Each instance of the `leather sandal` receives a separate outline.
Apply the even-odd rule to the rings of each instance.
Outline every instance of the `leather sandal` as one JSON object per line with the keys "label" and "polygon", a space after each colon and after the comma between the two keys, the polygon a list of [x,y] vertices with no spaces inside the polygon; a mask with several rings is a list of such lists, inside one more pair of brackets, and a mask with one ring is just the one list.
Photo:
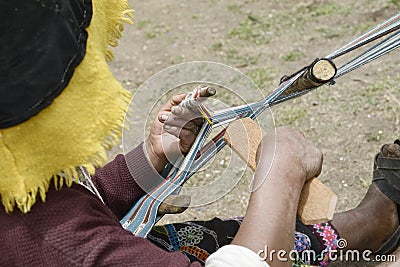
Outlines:
{"label": "leather sandal", "polygon": [[[388,157],[383,155],[383,146],[380,153],[375,156],[373,178],[372,182],[375,183],[380,190],[384,194],[397,204],[397,210],[400,223],[400,147],[399,150],[399,155],[396,155],[396,157]],[[384,255],[389,254],[396,250],[400,243],[400,224],[392,235],[374,254]],[[400,145],[400,140],[397,140],[393,143]]]}

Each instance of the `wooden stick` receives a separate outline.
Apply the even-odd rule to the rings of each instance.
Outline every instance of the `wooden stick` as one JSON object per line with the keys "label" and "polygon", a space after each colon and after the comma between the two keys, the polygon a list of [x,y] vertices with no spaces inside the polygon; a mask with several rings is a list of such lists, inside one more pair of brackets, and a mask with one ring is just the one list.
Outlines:
{"label": "wooden stick", "polygon": [[158,215],[173,214],[178,214],[183,212],[187,209],[190,204],[191,200],[191,196],[187,195],[169,195],[159,207],[157,213]]}
{"label": "wooden stick", "polygon": [[216,93],[216,89],[212,87],[206,86],[204,87],[202,87],[200,91],[200,97],[210,97],[215,95]]}
{"label": "wooden stick", "polygon": [[[307,67],[303,75],[298,78],[282,95],[283,96],[290,94],[294,92],[299,92],[308,89],[314,88],[320,86],[333,80],[337,72],[337,69],[335,65],[331,60],[327,59],[317,59],[314,63]],[[284,81],[289,77],[285,76],[280,81]]]}
{"label": "wooden stick", "polygon": [[[319,179],[315,178],[306,182],[301,195],[298,208],[298,216],[303,223],[307,225],[311,224],[327,222],[333,219],[333,217],[337,200],[337,196],[327,187],[321,183]],[[249,118],[238,120],[230,124],[225,135],[225,140],[230,147],[244,160],[254,172],[256,168],[256,152],[259,144],[265,134],[261,128],[254,121]]]}

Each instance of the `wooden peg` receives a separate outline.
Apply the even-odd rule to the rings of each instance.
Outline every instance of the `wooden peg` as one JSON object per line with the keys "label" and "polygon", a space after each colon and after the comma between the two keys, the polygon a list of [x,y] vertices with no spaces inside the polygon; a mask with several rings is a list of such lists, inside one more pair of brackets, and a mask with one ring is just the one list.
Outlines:
{"label": "wooden peg", "polygon": [[[335,65],[331,60],[327,59],[318,59],[311,65],[306,69],[302,76],[301,76],[288,88],[283,92],[281,96],[289,95],[295,92],[299,92],[326,84],[332,81],[337,73],[337,69]],[[284,81],[287,77],[285,75]]]}
{"label": "wooden peg", "polygon": [[169,195],[159,207],[157,213],[158,215],[173,214],[179,214],[183,212],[189,207],[191,200],[191,196],[187,195]]}
{"label": "wooden peg", "polygon": [[[333,217],[337,201],[337,196],[317,178],[314,178],[306,182],[301,194],[298,209],[298,215],[301,221],[306,225],[327,222],[333,219]],[[254,172],[256,168],[256,153],[258,146],[265,134],[263,130],[257,125],[257,123],[249,118],[238,120],[230,124],[225,135],[225,140],[230,147],[237,153],[239,157],[243,159]]]}

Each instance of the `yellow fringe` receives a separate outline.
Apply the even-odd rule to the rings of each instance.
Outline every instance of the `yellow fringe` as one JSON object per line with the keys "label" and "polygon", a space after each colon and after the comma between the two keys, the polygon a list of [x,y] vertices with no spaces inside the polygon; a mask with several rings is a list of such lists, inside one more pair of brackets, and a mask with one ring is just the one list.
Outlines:
{"label": "yellow fringe", "polygon": [[[133,23],[132,19],[134,10],[130,9],[129,10],[129,5],[127,1],[122,1],[121,0],[120,5],[117,9],[113,3],[115,1],[109,1],[111,2],[107,3],[109,8],[115,8],[115,9],[118,13],[120,18],[118,22],[109,27],[108,34],[108,43],[111,47],[115,47],[118,46],[118,42],[119,40],[122,36],[122,31],[124,30],[124,26],[123,22],[127,23],[132,25]],[[111,61],[114,57],[114,56],[113,52],[109,49],[107,49],[106,53],[106,57],[107,61]]]}

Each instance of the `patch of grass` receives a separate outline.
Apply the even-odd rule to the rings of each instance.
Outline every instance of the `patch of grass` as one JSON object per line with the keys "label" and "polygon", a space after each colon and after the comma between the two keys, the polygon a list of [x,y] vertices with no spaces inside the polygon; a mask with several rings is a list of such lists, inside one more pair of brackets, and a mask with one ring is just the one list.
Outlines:
{"label": "patch of grass", "polygon": [[283,56],[282,59],[287,62],[291,62],[298,61],[306,57],[305,53],[297,49],[296,49],[292,51]]}
{"label": "patch of grass", "polygon": [[[224,89],[217,89],[217,96],[218,100],[225,104],[227,104],[230,106],[235,106],[242,105],[244,104],[242,99],[241,99],[228,90]],[[211,105],[209,106],[213,106],[215,105]]]}
{"label": "patch of grass", "polygon": [[236,3],[232,3],[234,4],[229,4],[227,7],[229,11],[233,12],[237,12],[241,10],[240,9],[244,6]]}
{"label": "patch of grass", "polygon": [[[368,103],[376,109],[380,108],[394,114],[398,114],[399,100],[397,97],[398,96],[399,84],[400,80],[399,79],[400,75],[395,77],[389,77],[379,80],[364,88],[363,92],[361,94],[361,98],[364,98],[367,103]],[[388,102],[385,102],[385,98]]]}
{"label": "patch of grass", "polygon": [[222,42],[217,42],[213,44],[212,43],[211,49],[214,51],[221,51],[223,46]]}
{"label": "patch of grass", "polygon": [[[305,26],[311,18],[311,16],[305,16],[303,15],[303,11],[294,11],[292,12],[283,12],[276,14],[270,19],[270,24],[274,26],[272,26],[272,30],[274,35],[280,36],[282,32],[282,29],[289,28],[299,32],[303,30]],[[296,10],[304,10],[301,7]]]}
{"label": "patch of grass", "polygon": [[258,61],[258,57],[246,55],[241,54],[236,48],[231,48],[224,51],[224,52],[226,59],[229,63],[237,66],[240,65],[253,65],[257,63]]}
{"label": "patch of grass", "polygon": [[283,27],[289,27],[297,29],[301,28],[309,21],[315,19],[312,17],[321,16],[327,16],[335,14],[345,15],[350,13],[349,9],[346,8],[340,5],[332,4],[328,4],[318,5],[315,4],[311,5],[299,5],[294,11],[288,12],[287,11],[276,14],[272,17],[269,24],[274,25],[276,34],[279,34],[280,29]]}
{"label": "patch of grass", "polygon": [[396,5],[394,6],[400,7],[400,0],[388,0],[388,3],[391,4]]}
{"label": "patch of grass", "polygon": [[[240,22],[238,26],[232,29],[230,36],[259,45],[268,43],[270,39],[280,35],[282,31],[282,28],[288,28],[288,27],[298,30],[303,29],[306,23],[318,16],[328,16],[337,14],[340,15],[346,15],[350,14],[350,10],[348,8],[341,5],[333,4],[328,4],[318,5],[315,4],[311,5],[299,5],[294,11],[286,11],[267,15],[269,16],[262,15],[258,16],[255,14],[248,14],[247,18]],[[325,32],[325,34],[329,39],[340,35],[343,31],[322,28],[320,30]],[[395,1],[400,1],[400,0],[392,0]]]}
{"label": "patch of grass", "polygon": [[150,32],[146,32],[145,34],[147,38],[152,39],[156,38],[157,36],[158,35],[154,32],[152,31]]}
{"label": "patch of grass", "polygon": [[345,15],[349,13],[350,12],[348,8],[346,8],[343,6],[335,4],[322,4],[324,5],[314,6],[311,10],[311,12],[313,16],[327,16],[336,14]]}
{"label": "patch of grass", "polygon": [[240,22],[238,26],[231,30],[230,35],[232,37],[238,38],[238,39],[252,42],[258,45],[265,44],[269,42],[268,38],[266,33],[270,30],[270,24],[262,20],[261,18],[251,14],[246,17],[247,18]]}
{"label": "patch of grass", "polygon": [[371,29],[372,29],[372,27],[376,26],[376,22],[372,21],[365,21],[367,22],[362,22],[352,25],[351,26],[352,31],[353,29],[353,34],[359,34],[364,33]]}
{"label": "patch of grass", "polygon": [[140,30],[144,29],[146,27],[150,24],[150,21],[146,20],[141,20],[143,21],[139,21],[136,23],[136,27]]}
{"label": "patch of grass", "polygon": [[153,25],[150,30],[145,33],[146,37],[150,39],[153,39],[161,35],[167,33],[165,32],[169,32],[169,27],[164,24],[155,24],[157,25]]}
{"label": "patch of grass", "polygon": [[231,48],[226,51],[225,50],[226,57],[228,60],[233,61],[234,61],[240,58],[239,51],[235,48]]}
{"label": "patch of grass", "polygon": [[232,29],[229,35],[238,39],[246,41],[260,45],[269,43],[271,39],[282,34],[282,29],[285,28],[302,29],[307,21],[311,19],[311,16],[304,16],[304,13],[308,13],[310,12],[305,6],[301,6],[293,11],[285,11],[267,15],[265,14],[259,15],[252,13],[248,14],[246,18],[239,23],[239,25]]}
{"label": "patch of grass", "polygon": [[303,118],[307,116],[307,111],[308,110],[303,107],[297,106],[288,106],[288,108],[286,108],[280,112],[281,113],[275,115],[276,128],[277,127],[284,126],[288,126],[292,125],[295,121],[301,118]]}
{"label": "patch of grass", "polygon": [[173,65],[183,63],[185,61],[185,57],[182,55],[179,55],[171,57],[169,63]]}
{"label": "patch of grass", "polygon": [[339,37],[344,34],[344,28],[338,27],[318,27],[314,29],[321,33],[324,38],[330,39],[334,38]]}
{"label": "patch of grass", "polygon": [[277,73],[276,72],[275,70],[267,66],[263,67],[254,69],[248,72],[247,74],[254,82],[258,87],[263,88],[265,87],[266,83],[271,81],[276,78]]}
{"label": "patch of grass", "polygon": [[384,91],[392,89],[395,86],[397,86],[394,82],[393,80],[384,79],[382,80],[377,81],[369,86],[367,86],[361,95],[363,97],[374,98],[377,96],[381,95]]}
{"label": "patch of grass", "polygon": [[380,130],[376,133],[372,133],[370,132],[365,134],[365,135],[367,142],[380,142],[383,138],[383,132],[384,131]]}

